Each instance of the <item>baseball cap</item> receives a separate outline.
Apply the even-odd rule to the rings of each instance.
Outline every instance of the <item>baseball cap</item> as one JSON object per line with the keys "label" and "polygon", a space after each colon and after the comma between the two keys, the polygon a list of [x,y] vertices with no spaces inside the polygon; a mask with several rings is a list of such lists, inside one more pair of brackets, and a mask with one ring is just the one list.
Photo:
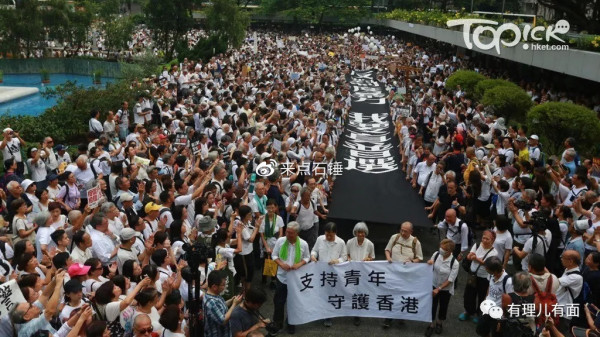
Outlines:
{"label": "baseball cap", "polygon": [[160,210],[161,206],[153,202],[149,202],[149,203],[145,205],[145,213],[147,214],[153,211],[157,211]]}
{"label": "baseball cap", "polygon": [[267,152],[265,152],[261,154],[260,159],[262,161],[266,159],[266,158],[270,158],[271,156],[271,154]]}
{"label": "baseball cap", "polygon": [[134,229],[130,228],[124,228],[121,232],[120,236],[123,241],[127,241],[131,239],[135,236],[136,231]]}
{"label": "baseball cap", "polygon": [[495,148],[494,144],[490,144],[492,143],[485,145],[485,148],[489,149],[493,149]]}
{"label": "baseball cap", "polygon": [[89,271],[91,268],[90,266],[86,266],[79,263],[73,263],[68,269],[68,273],[70,277],[80,276],[87,275]]}
{"label": "baseball cap", "polygon": [[532,135],[528,138],[535,140],[539,140],[539,137],[536,135]]}
{"label": "baseball cap", "polygon": [[68,148],[65,145],[59,144],[55,147],[56,151],[60,151],[65,150]]}
{"label": "baseball cap", "polygon": [[47,181],[51,182],[52,181],[58,179],[58,175],[53,173],[51,175],[50,173],[47,177]]}
{"label": "baseball cap", "polygon": [[76,293],[82,290],[83,288],[83,286],[79,280],[75,279],[71,279],[64,284],[64,292],[67,293]]}
{"label": "baseball cap", "polygon": [[13,129],[9,128],[5,128],[3,131],[3,133],[9,132],[13,132]]}
{"label": "baseball cap", "polygon": [[589,219],[586,219],[582,220],[578,220],[574,222],[574,228],[577,232],[581,233],[585,232],[591,227],[592,221]]}

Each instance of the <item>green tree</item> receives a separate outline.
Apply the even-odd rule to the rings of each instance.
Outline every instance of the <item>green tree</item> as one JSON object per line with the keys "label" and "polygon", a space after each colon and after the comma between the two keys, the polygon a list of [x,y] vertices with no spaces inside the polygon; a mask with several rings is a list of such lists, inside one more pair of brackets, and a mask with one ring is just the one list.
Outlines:
{"label": "green tree", "polygon": [[105,23],[104,26],[106,41],[106,46],[111,50],[128,49],[128,43],[130,40],[135,28],[133,21],[127,16],[121,17]]}
{"label": "green tree", "polygon": [[600,141],[600,121],[597,117],[595,112],[583,106],[570,103],[549,102],[532,107],[527,114],[527,124],[530,132],[538,135],[547,153],[559,153],[563,146],[564,139],[568,137],[575,137],[577,140],[577,150],[588,156],[596,155],[598,150],[597,145]]}
{"label": "green tree", "polygon": [[159,49],[163,51],[165,60],[172,59],[177,42],[182,40],[184,35],[193,25],[193,20],[191,14],[194,0],[149,0],[144,9],[147,19],[147,25],[153,32],[154,41]]}
{"label": "green tree", "polygon": [[532,102],[530,97],[524,90],[517,86],[505,86],[502,85],[486,90],[481,101],[482,104],[494,108],[495,114],[503,117],[507,120],[515,119],[522,121],[525,119],[526,113],[532,105]]}
{"label": "green tree", "polygon": [[474,71],[464,70],[459,70],[454,73],[447,79],[446,84],[446,88],[453,90],[457,90],[459,85],[461,89],[466,92],[467,96],[472,97],[474,93],[474,89],[477,83],[486,79],[486,77]]}
{"label": "green tree", "polygon": [[244,40],[245,34],[250,22],[248,14],[240,10],[237,4],[234,0],[213,0],[212,5],[207,11],[206,25],[211,33],[226,41],[235,48],[240,47]]}
{"label": "green tree", "polygon": [[7,44],[1,47],[5,53],[9,52],[16,56],[20,53],[21,46],[24,45],[25,51],[24,53],[26,57],[30,56],[33,49],[37,46],[39,42],[45,39],[44,26],[38,0],[22,0],[17,3],[14,9],[3,7],[0,11],[0,21],[2,24],[0,35],[2,41],[1,45]]}
{"label": "green tree", "polygon": [[485,91],[499,86],[506,86],[519,87],[514,83],[506,80],[498,79],[486,79],[477,83],[474,89],[474,93],[473,95],[476,100],[481,100],[484,95]]}
{"label": "green tree", "polygon": [[321,26],[325,18],[330,18],[337,21],[347,23],[356,23],[369,14],[369,8],[372,4],[372,0],[285,0],[281,1],[277,0],[265,0],[260,4],[264,13],[271,14],[276,14],[278,13]]}

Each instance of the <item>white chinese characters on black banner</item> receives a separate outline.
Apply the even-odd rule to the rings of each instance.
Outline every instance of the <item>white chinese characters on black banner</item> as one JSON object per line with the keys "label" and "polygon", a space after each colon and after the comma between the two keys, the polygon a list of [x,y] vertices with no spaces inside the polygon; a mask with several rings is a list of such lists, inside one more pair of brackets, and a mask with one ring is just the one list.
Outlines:
{"label": "white chinese characters on black banner", "polygon": [[[392,141],[393,134],[390,124],[390,116],[386,113],[373,113],[369,111],[358,111],[355,104],[349,114],[346,126],[348,138],[341,145],[349,150],[349,155],[345,159],[345,170],[356,170],[364,173],[379,174],[398,170],[398,163],[392,152],[394,148]],[[362,110],[371,110],[368,105],[378,105],[385,104],[386,95],[381,85],[375,80],[373,71],[353,72],[351,76],[352,101],[357,103],[362,102],[360,106]]]}

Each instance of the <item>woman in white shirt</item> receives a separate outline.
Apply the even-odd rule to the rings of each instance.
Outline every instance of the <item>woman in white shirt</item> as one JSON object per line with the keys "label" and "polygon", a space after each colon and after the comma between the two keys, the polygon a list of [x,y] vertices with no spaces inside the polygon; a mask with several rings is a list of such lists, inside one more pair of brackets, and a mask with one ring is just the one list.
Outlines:
{"label": "woman in white shirt", "polygon": [[483,232],[480,244],[474,244],[466,258],[471,261],[470,268],[470,273],[476,275],[476,281],[474,285],[467,282],[464,295],[464,302],[465,312],[459,315],[459,320],[463,321],[467,319],[472,316],[474,322],[479,321],[477,317],[480,305],[487,295],[487,291],[489,284],[489,275],[483,265],[487,258],[498,255],[494,247],[494,242],[497,234],[489,229]]}
{"label": "woman in white shirt", "polygon": [[182,328],[182,323],[184,319],[184,315],[182,311],[177,304],[171,304],[165,308],[160,317],[159,323],[164,327],[164,329],[161,337],[186,337]]}
{"label": "woman in white shirt", "polygon": [[83,294],[82,290],[83,286],[79,280],[75,279],[71,279],[64,284],[65,305],[60,313],[59,317],[60,321],[64,323],[70,316],[72,311],[81,307],[85,303],[82,298],[83,298]]}
{"label": "woman in white shirt", "polygon": [[375,259],[374,246],[372,242],[367,238],[369,231],[367,226],[364,222],[360,222],[355,225],[353,230],[353,234],[355,237],[349,240],[346,245],[347,250],[348,254],[348,261],[371,261]]}
{"label": "woman in white shirt", "polygon": [[48,192],[50,200],[55,201],[59,192],[61,188],[61,186],[59,183],[58,175],[54,174],[50,174],[47,178],[49,183],[48,187],[46,188]]}
{"label": "woman in white shirt", "polygon": [[256,219],[254,227],[252,224],[252,207],[245,205],[241,205],[238,211],[241,220],[235,221],[234,225],[236,228],[241,228],[240,237],[241,235],[241,245],[236,248],[240,250],[234,258],[233,262],[236,270],[236,279],[242,280],[243,289],[249,289],[254,272],[253,243],[257,236],[264,219],[262,215]]}
{"label": "woman in white shirt", "polygon": [[[454,283],[458,274],[458,269],[459,263],[452,255],[456,244],[450,239],[443,239],[440,244],[440,249],[432,255],[431,259],[427,263],[433,266],[433,289],[432,312],[432,323],[428,326],[425,335],[430,337],[434,331],[439,334],[442,332],[442,322],[446,320],[449,303],[451,296],[454,295]],[[438,317],[436,322],[436,313]]]}

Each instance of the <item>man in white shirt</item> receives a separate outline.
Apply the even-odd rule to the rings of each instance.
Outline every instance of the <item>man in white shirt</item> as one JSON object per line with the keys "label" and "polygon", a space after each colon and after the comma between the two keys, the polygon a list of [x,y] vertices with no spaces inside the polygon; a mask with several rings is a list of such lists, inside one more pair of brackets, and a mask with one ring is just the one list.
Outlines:
{"label": "man in white shirt", "polygon": [[[556,293],[557,301],[558,305],[565,307],[570,306],[575,303],[575,300],[579,295],[583,288],[583,278],[579,269],[579,265],[581,257],[577,251],[573,250],[567,250],[562,254],[561,259],[562,264],[565,269],[564,273],[558,280],[560,285]],[[560,331],[567,331],[573,317],[566,316],[571,310],[565,310],[565,316],[562,316],[560,320],[560,326],[567,329]]]}
{"label": "man in white shirt", "polygon": [[76,178],[78,188],[80,192],[81,198],[87,200],[87,192],[88,188],[92,187],[91,185],[95,179],[94,174],[88,163],[88,157],[84,155],[80,155],[76,161],[77,169],[73,172]]}
{"label": "man in white shirt", "polygon": [[25,147],[26,145],[25,141],[21,138],[18,132],[14,132],[11,128],[4,128],[3,133],[4,139],[0,143],[0,150],[2,150],[3,160],[14,158],[17,163],[17,171],[16,173],[22,176],[24,173],[24,165],[21,154],[21,147]]}
{"label": "man in white shirt", "polygon": [[461,261],[466,256],[467,252],[470,248],[468,243],[469,235],[469,229],[466,223],[464,223],[461,219],[457,218],[456,211],[453,209],[448,209],[445,214],[445,219],[438,224],[437,227],[439,229],[446,230],[446,237],[452,240],[455,244],[455,248],[453,254],[458,261]]}
{"label": "man in white shirt", "polygon": [[435,163],[436,158],[434,154],[430,154],[426,159],[426,160],[421,162],[417,164],[413,171],[413,175],[412,186],[413,188],[417,188],[417,184],[420,187],[424,186],[430,174],[434,171],[436,166]]}
{"label": "man in white shirt", "polygon": [[73,236],[73,248],[71,252],[71,258],[74,263],[84,264],[88,259],[93,257],[91,249],[92,245],[92,240],[90,234],[84,231],[77,231]]}
{"label": "man in white shirt", "polygon": [[111,262],[115,261],[118,252],[118,248],[112,238],[108,233],[110,233],[108,229],[108,219],[101,214],[95,214],[90,221],[90,227],[88,227],[88,231],[92,240],[92,255],[100,260],[104,266],[108,266]]}
{"label": "man in white shirt", "polygon": [[[279,238],[274,247],[272,254],[272,258],[278,265],[276,287],[276,291],[274,297],[274,308],[273,321],[281,328],[283,327],[285,306],[287,298],[287,273],[292,270],[296,270],[300,268],[304,265],[309,262],[310,254],[308,244],[298,236],[301,228],[297,222],[293,221],[287,224],[286,237]],[[295,326],[288,324],[287,331],[291,334],[295,333]],[[300,245],[300,256],[298,260],[295,253],[296,249],[296,245]]]}

